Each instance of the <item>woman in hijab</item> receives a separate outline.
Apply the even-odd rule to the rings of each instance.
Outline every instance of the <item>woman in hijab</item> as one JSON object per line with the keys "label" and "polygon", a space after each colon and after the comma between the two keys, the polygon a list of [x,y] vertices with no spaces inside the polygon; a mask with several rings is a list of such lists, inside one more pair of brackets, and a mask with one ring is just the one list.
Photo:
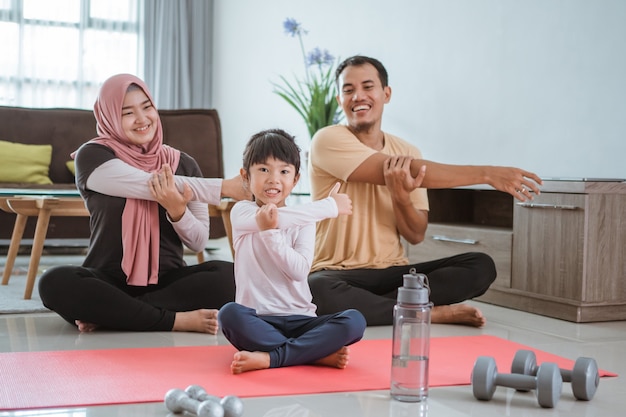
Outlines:
{"label": "woman in hijab", "polygon": [[[238,178],[225,180],[203,178],[198,165],[192,157],[163,143],[163,134],[160,118],[148,88],[142,80],[130,74],[119,74],[108,79],[102,86],[94,107],[98,136],[84,144],[74,153],[76,169],[76,183],[90,213],[91,236],[88,252],[82,266],[57,266],[46,271],[40,278],[39,291],[44,305],[83,331],[91,331],[97,328],[137,331],[189,331],[217,334],[217,311],[223,304],[234,300],[235,290],[232,262],[213,261],[187,267],[183,259],[183,244],[194,251],[203,251],[209,235],[209,217],[206,203],[218,204],[222,195],[240,199],[245,195]],[[191,186],[178,179],[175,183],[159,184],[160,175],[151,175],[161,170],[165,164],[177,175],[196,178],[186,180]]]}

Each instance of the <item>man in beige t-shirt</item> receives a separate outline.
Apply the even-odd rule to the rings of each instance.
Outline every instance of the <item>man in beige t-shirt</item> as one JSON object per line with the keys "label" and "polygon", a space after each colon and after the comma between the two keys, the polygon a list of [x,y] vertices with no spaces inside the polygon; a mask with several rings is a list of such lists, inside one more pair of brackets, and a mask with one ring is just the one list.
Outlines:
{"label": "man in beige t-shirt", "polygon": [[432,314],[433,323],[460,323],[479,327],[484,325],[485,319],[479,310],[461,302],[482,295],[497,276],[492,258],[482,253],[468,253],[442,259],[411,265],[405,255],[400,238],[404,237],[411,245],[423,241],[428,221],[428,204],[426,188],[445,188],[476,184],[488,184],[499,190],[507,192],[522,202],[532,198],[532,193],[540,193],[537,184],[542,182],[536,174],[516,168],[489,166],[466,166],[441,164],[423,160],[420,151],[412,144],[381,130],[383,107],[391,98],[391,89],[387,83],[387,72],[379,61],[370,57],[354,56],[343,61],[337,69],[338,101],[346,116],[347,124],[326,127],[316,133],[311,144],[309,171],[313,200],[324,198],[337,181],[342,182],[341,191],[349,195],[353,203],[353,215],[321,221],[317,226],[315,256],[309,282],[318,314],[326,314],[351,308],[361,310],[369,325],[391,325],[398,287],[402,286],[402,277],[411,267],[428,276],[431,288],[431,300],[435,305]]}

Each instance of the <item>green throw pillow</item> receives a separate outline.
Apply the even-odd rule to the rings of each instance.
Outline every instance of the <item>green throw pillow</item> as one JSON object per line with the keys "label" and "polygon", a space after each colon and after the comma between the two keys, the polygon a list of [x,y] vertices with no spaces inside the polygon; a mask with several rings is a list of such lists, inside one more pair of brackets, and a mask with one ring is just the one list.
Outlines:
{"label": "green throw pillow", "polygon": [[75,164],[74,160],[70,160],[66,162],[66,165],[69,171],[75,176]]}
{"label": "green throw pillow", "polygon": [[2,141],[0,139],[0,182],[7,183],[23,183],[46,184],[53,184],[49,177],[49,167],[51,162],[52,150],[52,145],[32,145]]}

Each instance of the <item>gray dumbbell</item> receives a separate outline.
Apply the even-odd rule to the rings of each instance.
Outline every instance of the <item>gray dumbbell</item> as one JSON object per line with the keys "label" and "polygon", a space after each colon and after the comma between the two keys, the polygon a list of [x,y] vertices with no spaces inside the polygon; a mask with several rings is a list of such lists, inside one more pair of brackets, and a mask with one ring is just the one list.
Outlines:
{"label": "gray dumbbell", "polygon": [[[580,357],[576,360],[572,370],[563,369],[559,369],[563,382],[567,382],[571,383],[573,395],[578,399],[588,401],[592,399],[596,391],[599,384],[600,378],[598,367],[596,361],[592,358],[584,357]],[[520,374],[531,375],[536,375],[538,367],[535,352],[528,350],[519,350],[514,357],[511,368],[511,372]]]}
{"label": "gray dumbbell", "polygon": [[471,378],[473,393],[476,399],[488,401],[492,399],[497,386],[502,386],[522,390],[536,390],[538,404],[545,408],[552,408],[558,403],[562,389],[562,379],[557,365],[553,363],[545,363],[540,366],[536,376],[517,374],[498,374],[495,360],[491,357],[484,356],[480,356],[475,363]]}
{"label": "gray dumbbell", "polygon": [[200,401],[214,401],[219,403],[221,399],[220,397],[208,394],[204,388],[198,385],[190,385],[185,389],[185,393],[191,398]]}
{"label": "gray dumbbell", "polygon": [[168,410],[174,413],[182,413],[186,411],[195,414],[199,417],[224,417],[224,410],[219,402],[211,401],[199,401],[189,397],[187,393],[179,389],[170,389],[165,396],[165,404]]}
{"label": "gray dumbbell", "polygon": [[238,397],[231,395],[226,396],[221,399],[219,397],[208,394],[204,389],[204,388],[198,385],[191,385],[186,388],[185,392],[193,399],[200,401],[216,401],[224,408],[224,417],[241,417],[243,413],[243,402]]}

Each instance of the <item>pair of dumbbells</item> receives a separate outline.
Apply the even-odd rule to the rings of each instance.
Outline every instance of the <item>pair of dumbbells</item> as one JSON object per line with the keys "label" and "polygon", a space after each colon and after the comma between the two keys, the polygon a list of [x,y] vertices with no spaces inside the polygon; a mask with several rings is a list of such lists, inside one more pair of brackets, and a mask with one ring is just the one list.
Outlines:
{"label": "pair of dumbbells", "polygon": [[165,396],[165,404],[168,410],[174,413],[182,413],[186,411],[195,414],[199,417],[241,417],[243,413],[243,403],[238,397],[231,395],[226,396],[222,398],[208,394],[203,388],[197,385],[189,385],[185,391],[175,388],[168,391]]}
{"label": "pair of dumbbells", "polygon": [[576,362],[573,370],[560,369],[556,364],[547,362],[537,367],[534,351],[521,350],[516,353],[513,361],[511,374],[498,374],[494,358],[482,356],[477,359],[472,372],[472,388],[475,397],[480,400],[491,400],[497,386],[503,386],[522,391],[536,390],[539,405],[545,408],[552,408],[558,403],[562,390],[563,381],[572,383],[572,389],[576,398],[582,400],[590,400],[594,395],[599,383],[599,374],[596,362],[591,358],[579,358]]}
{"label": "pair of dumbbells", "polygon": [[[572,392],[576,399],[587,401],[591,400],[595,394],[600,380],[599,370],[595,359],[587,357],[579,357],[571,370],[565,369],[559,369],[563,382],[571,383]],[[537,362],[535,352],[528,350],[519,350],[514,357],[511,368],[511,372],[516,374],[531,375],[536,375],[538,370]]]}
{"label": "pair of dumbbells", "polygon": [[190,385],[185,389],[185,393],[190,397],[199,401],[211,401],[220,403],[224,411],[224,417],[241,417],[243,414],[243,403],[239,397],[232,395],[228,395],[222,398],[208,394],[200,385]]}

